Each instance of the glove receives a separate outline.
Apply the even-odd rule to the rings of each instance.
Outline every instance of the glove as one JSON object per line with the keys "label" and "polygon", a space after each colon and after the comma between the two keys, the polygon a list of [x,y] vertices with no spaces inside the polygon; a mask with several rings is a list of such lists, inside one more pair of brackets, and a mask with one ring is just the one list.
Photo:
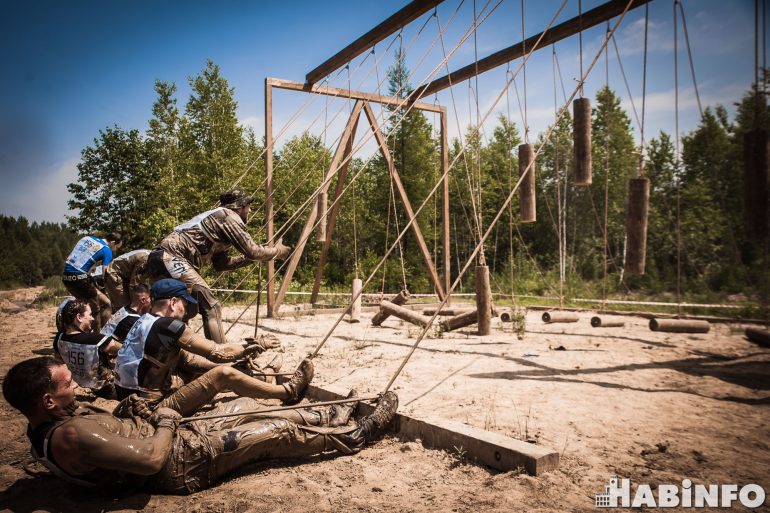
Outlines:
{"label": "glove", "polygon": [[155,410],[149,418],[149,422],[155,426],[156,428],[167,427],[174,431],[176,430],[182,417],[177,411],[170,408],[162,407]]}
{"label": "glove", "polygon": [[284,260],[288,257],[291,252],[291,247],[283,244],[281,239],[273,246],[277,249],[277,253],[274,258],[278,260]]}
{"label": "glove", "polygon": [[275,349],[281,347],[281,343],[279,339],[274,335],[270,334],[263,334],[257,339],[250,337],[244,339],[247,343],[247,347],[255,346],[258,348],[257,352],[260,353],[265,351],[269,349]]}
{"label": "glove", "polygon": [[209,356],[210,360],[216,363],[229,363],[251,355],[259,351],[259,347],[255,345],[244,346],[240,344],[230,343],[225,344],[219,344],[216,348],[212,350]]}

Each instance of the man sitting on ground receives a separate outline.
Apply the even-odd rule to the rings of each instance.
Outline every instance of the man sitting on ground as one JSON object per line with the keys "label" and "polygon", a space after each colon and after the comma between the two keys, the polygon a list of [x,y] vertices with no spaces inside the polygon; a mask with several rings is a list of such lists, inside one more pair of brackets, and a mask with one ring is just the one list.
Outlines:
{"label": "man sitting on ground", "polygon": [[247,357],[265,348],[255,341],[246,345],[235,343],[219,344],[198,335],[181,320],[189,317],[188,307],[194,307],[197,302],[188,292],[184,282],[172,279],[162,279],[151,286],[152,307],[151,312],[141,316],[130,330],[118,354],[115,368],[118,397],[123,399],[134,393],[150,401],[153,407],[169,407],[185,415],[190,415],[209,402],[220,392],[228,390],[245,397],[280,399],[290,401],[298,401],[313,376],[312,360],[304,359],[289,381],[280,385],[265,382],[250,376],[230,366],[217,365],[189,383],[177,389],[172,387],[172,373],[176,370],[184,351],[205,357],[214,364],[233,362]]}
{"label": "man sitting on ground", "polygon": [[130,305],[122,307],[112,315],[101,331],[102,335],[110,336],[116,340],[122,343],[130,330],[141,315],[149,312],[151,304],[150,290],[146,285],[140,284],[132,289]]}
{"label": "man sitting on ground", "polygon": [[[207,488],[227,474],[249,463],[276,458],[293,458],[335,451],[343,454],[356,452],[376,438],[395,416],[398,400],[394,392],[387,392],[381,397],[373,414],[352,424],[334,428],[323,422],[324,416],[295,413],[296,422],[283,418],[244,414],[223,419],[193,421],[179,425],[180,415],[169,408],[159,408],[146,420],[140,417],[121,419],[88,406],[79,408],[74,395],[75,385],[69,370],[49,357],[38,357],[16,364],[6,375],[2,386],[5,399],[26,416],[29,422],[27,433],[32,445],[32,455],[58,476],[72,483],[103,489],[116,489],[123,493],[132,486],[163,493],[188,494]],[[253,404],[247,399],[238,399],[211,413],[229,413],[243,411]]]}

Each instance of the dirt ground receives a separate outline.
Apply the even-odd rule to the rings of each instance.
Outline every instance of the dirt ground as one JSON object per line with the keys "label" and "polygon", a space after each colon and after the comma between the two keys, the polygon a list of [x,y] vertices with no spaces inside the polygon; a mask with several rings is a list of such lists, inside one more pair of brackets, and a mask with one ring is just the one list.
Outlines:
{"label": "dirt ground", "polygon": [[[473,327],[425,338],[393,385],[400,398],[399,411],[415,415],[432,414],[549,447],[562,454],[559,468],[535,478],[516,471],[500,473],[466,460],[461,449],[449,452],[427,449],[419,442],[388,437],[354,456],[251,465],[214,488],[186,498],[135,493],[115,498],[69,489],[50,475],[29,476],[22,467],[29,455],[23,417],[0,400],[0,430],[6,434],[0,442],[0,509],[21,512],[44,511],[215,511],[219,512],[372,511],[595,511],[594,494],[602,492],[611,474],[631,479],[633,484],[680,483],[685,477],[702,484],[757,483],[770,493],[770,350],[755,345],[743,338],[743,325],[712,324],[709,334],[678,334],[649,332],[646,319],[626,316],[626,327],[597,329],[589,325],[590,313],[581,313],[578,324],[543,324],[539,312],[529,311],[523,341],[496,318],[491,336],[476,336]],[[381,327],[370,326],[371,313],[364,313],[360,324],[341,323],[315,360],[315,384],[355,388],[363,394],[379,392],[387,384],[419,333],[419,328],[390,317]],[[54,307],[9,309],[0,314],[0,375],[17,361],[49,348],[54,329]],[[260,320],[260,329],[276,334],[283,340],[284,368],[291,369],[316,346],[337,318],[335,314]],[[232,339],[253,335],[253,310],[228,334]],[[20,306],[40,289],[0,294],[0,300]],[[227,307],[224,318],[233,320],[243,308]]]}

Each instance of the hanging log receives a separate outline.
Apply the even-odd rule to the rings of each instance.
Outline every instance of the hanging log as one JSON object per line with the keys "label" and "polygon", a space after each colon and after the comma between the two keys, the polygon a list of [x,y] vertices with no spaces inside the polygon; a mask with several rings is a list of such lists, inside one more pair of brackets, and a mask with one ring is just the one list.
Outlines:
{"label": "hanging log", "polygon": [[626,233],[627,238],[624,269],[626,274],[635,275],[643,275],[645,271],[647,229],[648,223],[648,213],[650,182],[645,176],[629,179],[629,194]]}
{"label": "hanging log", "polygon": [[745,336],[751,341],[765,347],[770,347],[770,331],[751,328],[745,328]]}
{"label": "hanging log", "polygon": [[587,186],[592,184],[592,126],[590,98],[578,98],[573,101],[573,140],[575,168],[574,186]]}
{"label": "hanging log", "polygon": [[625,321],[618,319],[603,319],[598,316],[593,316],[590,321],[592,327],[598,328],[621,327],[625,326]]}
{"label": "hanging log", "polygon": [[770,180],[770,160],[767,130],[756,129],[747,132],[744,136],[744,214],[746,235],[749,240],[756,241],[764,240],[768,234],[768,184]]}
{"label": "hanging log", "polygon": [[316,241],[325,242],[327,237],[327,233],[326,229],[327,221],[326,217],[328,197],[326,192],[320,192],[317,197],[317,216],[318,220],[317,222]]}
{"label": "hanging log", "polygon": [[551,311],[549,312],[544,312],[542,316],[543,322],[548,323],[569,323],[576,322],[579,320],[579,316],[576,313],[563,311]]}
{"label": "hanging log", "polygon": [[[410,298],[410,294],[408,290],[404,289],[396,295],[390,299],[390,302],[398,306],[402,306],[408,302]],[[373,326],[379,326],[385,321],[390,314],[381,308],[373,317],[371,321]]]}
{"label": "hanging log", "polygon": [[430,319],[419,314],[411,310],[395,304],[389,301],[385,300],[381,302],[381,309],[385,311],[388,315],[392,315],[403,320],[422,327],[426,327],[429,325]]}
{"label": "hanging log", "polygon": [[351,297],[353,300],[350,312],[349,322],[354,323],[360,322],[360,318],[362,297],[361,293],[362,287],[362,280],[359,278],[354,278],[352,284]]}
{"label": "hanging log", "polygon": [[476,296],[476,301],[478,316],[478,335],[489,335],[491,332],[492,300],[490,286],[489,267],[485,265],[480,265],[476,267],[476,278],[475,282]]}
{"label": "hanging log", "polygon": [[531,144],[523,144],[518,147],[519,171],[519,176],[525,175],[520,184],[520,223],[529,223],[536,222],[536,185],[535,174],[536,172],[534,158],[534,146]]}
{"label": "hanging log", "polygon": [[478,314],[477,310],[473,310],[441,321],[440,324],[441,331],[446,332],[451,331],[474,324],[478,323]]}
{"label": "hanging log", "polygon": [[664,319],[654,318],[650,320],[649,325],[650,330],[661,332],[688,333],[708,333],[710,329],[710,325],[707,321],[682,319]]}

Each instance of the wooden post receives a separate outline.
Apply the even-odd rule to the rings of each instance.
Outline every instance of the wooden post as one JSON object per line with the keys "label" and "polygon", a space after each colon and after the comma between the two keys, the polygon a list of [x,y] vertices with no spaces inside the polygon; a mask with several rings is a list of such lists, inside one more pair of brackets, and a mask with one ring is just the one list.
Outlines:
{"label": "wooden post", "polygon": [[476,301],[478,316],[478,334],[483,336],[491,334],[491,318],[492,302],[489,277],[489,268],[485,265],[480,265],[476,267],[476,279],[475,283],[476,293]]}
{"label": "wooden post", "polygon": [[[410,298],[410,294],[408,290],[404,289],[396,295],[390,299],[390,302],[396,305],[401,306],[407,303]],[[381,308],[371,319],[372,325],[377,326],[381,325],[382,323],[390,314],[386,312]]]}
{"label": "wooden post", "polygon": [[575,167],[574,186],[589,186],[592,182],[592,124],[590,98],[578,98],[573,101],[573,142]]}
{"label": "wooden post", "polygon": [[629,197],[626,230],[627,240],[624,269],[626,274],[635,275],[643,275],[645,271],[646,245],[650,183],[649,179],[642,177],[629,179]]}
{"label": "wooden post", "polygon": [[477,310],[472,310],[441,321],[440,326],[441,330],[445,332],[451,331],[474,324],[478,323],[478,314]]}
{"label": "wooden post", "polygon": [[362,280],[359,278],[354,278],[352,284],[351,294],[352,306],[349,315],[349,322],[354,323],[360,322],[361,305],[362,299],[361,295],[362,287]]}
{"label": "wooden post", "polygon": [[569,323],[576,322],[579,320],[579,316],[576,313],[563,311],[552,311],[550,312],[544,312],[542,316],[543,322],[548,323]]}
{"label": "wooden post", "polygon": [[[272,133],[272,86],[269,81],[269,79],[265,79],[265,171],[266,175],[265,182],[266,197],[265,201],[266,237],[271,246],[274,235],[273,204],[273,145],[274,143]],[[267,317],[273,317],[275,300],[275,264],[273,260],[267,261],[267,281],[266,285],[267,297]]]}
{"label": "wooden post", "polygon": [[745,328],[745,336],[751,341],[765,347],[770,347],[770,331],[751,328]]}
{"label": "wooden post", "polygon": [[519,173],[520,177],[524,175],[519,187],[520,197],[520,223],[529,223],[536,222],[536,190],[534,152],[534,148],[532,144],[523,144],[518,147]]}
{"label": "wooden post", "polygon": [[[450,276],[451,266],[450,215],[449,174],[446,172],[449,167],[449,161],[447,137],[446,107],[442,107],[440,114],[441,130],[441,172],[443,176],[446,173],[443,180],[443,232],[444,274],[444,290],[448,291],[451,286]],[[446,305],[450,305],[451,301],[451,297],[446,301]]]}
{"label": "wooden post", "polygon": [[327,208],[327,192],[320,192],[317,197],[317,213],[318,221],[316,235],[316,241],[322,242],[326,241],[327,236],[326,229],[326,224],[327,218],[326,214]]}
{"label": "wooden post", "polygon": [[650,320],[649,325],[650,330],[660,332],[691,333],[708,333],[710,329],[708,321],[683,319],[662,319],[654,318]]}
{"label": "wooden post", "polygon": [[598,316],[593,316],[590,321],[592,327],[599,328],[618,327],[622,327],[626,324],[623,320],[617,319],[613,320],[603,319]]}
{"label": "wooden post", "polygon": [[397,305],[389,301],[385,300],[381,302],[381,309],[389,315],[392,315],[403,320],[422,327],[426,327],[429,325],[430,319],[421,315],[420,314],[408,309]]}

